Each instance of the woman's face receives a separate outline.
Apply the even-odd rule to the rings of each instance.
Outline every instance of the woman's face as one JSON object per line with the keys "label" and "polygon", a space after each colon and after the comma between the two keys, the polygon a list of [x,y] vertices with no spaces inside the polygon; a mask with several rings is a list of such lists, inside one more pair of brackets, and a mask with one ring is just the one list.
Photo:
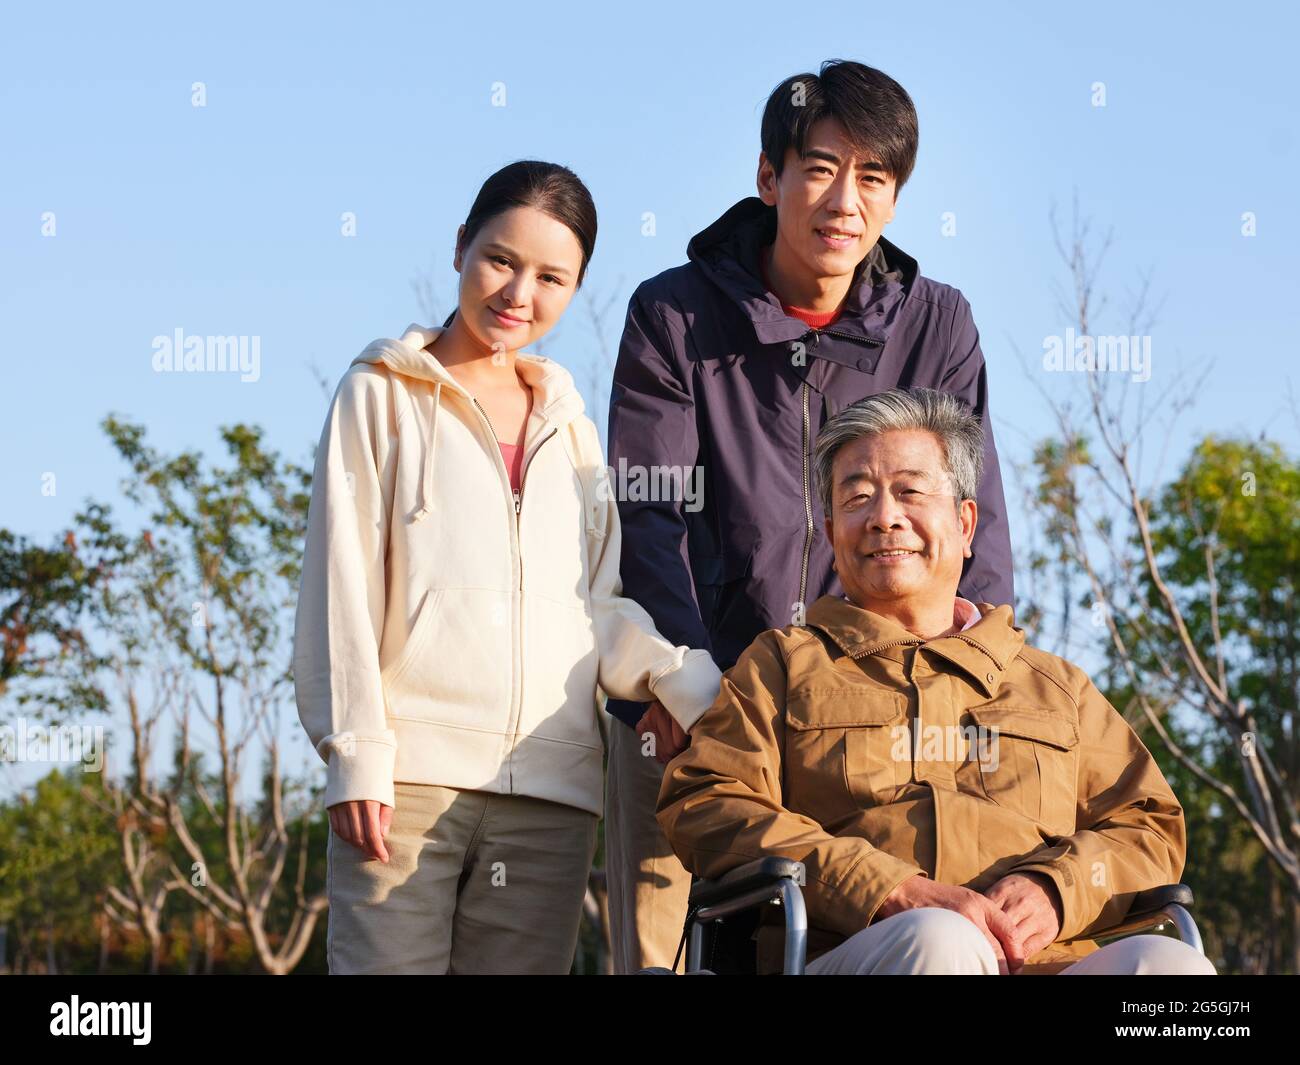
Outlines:
{"label": "woman's face", "polygon": [[557,322],[573,296],[582,262],[582,248],[576,236],[566,225],[534,207],[516,207],[501,213],[482,226],[472,243],[455,254],[454,266],[460,276],[458,316],[473,336],[488,350],[515,352],[532,344]]}

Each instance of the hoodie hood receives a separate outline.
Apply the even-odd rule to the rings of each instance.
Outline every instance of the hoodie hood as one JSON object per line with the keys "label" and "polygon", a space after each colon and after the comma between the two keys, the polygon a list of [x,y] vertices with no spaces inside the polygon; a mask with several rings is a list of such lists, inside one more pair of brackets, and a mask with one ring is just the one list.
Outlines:
{"label": "hoodie hood", "polygon": [[[736,203],[717,220],[691,238],[687,248],[687,257],[753,321],[760,343],[785,343],[802,337],[809,330],[805,324],[786,315],[775,295],[768,292],[760,274],[760,249],[774,241],[777,231],[777,210],[757,197],[748,197]],[[892,311],[901,302],[919,274],[918,262],[881,236],[860,265],[834,330],[884,344],[895,316]]]}
{"label": "hoodie hood", "polygon": [[[417,522],[427,516],[433,505],[433,463],[438,417],[445,389],[455,393],[473,406],[475,397],[426,349],[446,331],[442,326],[423,326],[412,322],[398,339],[382,338],[371,342],[350,364],[382,364],[398,376],[431,382],[434,387],[433,410],[428,431],[429,446],[425,448],[421,468],[421,505],[410,520]],[[515,355],[517,372],[533,392],[533,410],[545,427],[565,428],[585,411],[585,405],[568,370],[544,356],[520,351]]]}

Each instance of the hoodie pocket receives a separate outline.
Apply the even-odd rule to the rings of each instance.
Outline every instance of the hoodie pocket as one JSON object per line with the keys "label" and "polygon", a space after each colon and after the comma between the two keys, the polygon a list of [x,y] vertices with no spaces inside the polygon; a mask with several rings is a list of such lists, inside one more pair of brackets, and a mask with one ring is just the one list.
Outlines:
{"label": "hoodie pocket", "polygon": [[517,728],[518,734],[603,749],[597,717],[598,649],[593,618],[583,605],[573,606],[556,602],[544,596],[526,594],[522,600],[524,689]]}
{"label": "hoodie pocket", "polygon": [[390,716],[439,723],[488,732],[504,732],[509,724],[513,670],[512,603],[509,592],[479,588],[447,588],[428,592],[405,646],[390,667],[382,673]]}
{"label": "hoodie pocket", "polygon": [[400,653],[389,667],[381,671],[381,677],[386,687],[395,687],[416,659],[422,652],[432,626],[443,594],[441,590],[430,590],[425,596],[418,611],[415,622]]}

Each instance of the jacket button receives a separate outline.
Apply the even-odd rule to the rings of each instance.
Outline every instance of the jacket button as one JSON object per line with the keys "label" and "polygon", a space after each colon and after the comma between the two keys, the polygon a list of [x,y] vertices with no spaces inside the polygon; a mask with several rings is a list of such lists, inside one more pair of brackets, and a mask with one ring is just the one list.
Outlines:
{"label": "jacket button", "polygon": [[986,680],[991,684],[994,680],[994,676],[991,672],[986,675]]}

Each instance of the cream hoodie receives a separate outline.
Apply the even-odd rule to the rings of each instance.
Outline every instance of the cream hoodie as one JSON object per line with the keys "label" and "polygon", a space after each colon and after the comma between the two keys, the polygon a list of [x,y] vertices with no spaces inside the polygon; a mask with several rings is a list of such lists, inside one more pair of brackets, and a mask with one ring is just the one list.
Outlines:
{"label": "cream hoodie", "polygon": [[334,395],[316,454],[294,640],[293,668],[300,721],[327,767],[326,805],[366,798],[394,806],[394,781],[528,795],[602,814],[602,742],[596,685],[613,697],[638,701],[658,699],[687,730],[717,697],[722,676],[706,650],[671,646],[638,604],[621,596],[619,520],[599,439],[569,372],[548,358],[520,352],[516,370],[533,392],[518,510],[493,428],[481,407],[427,349],[444,330],[412,325],[399,340],[375,340],[354,360]]}

